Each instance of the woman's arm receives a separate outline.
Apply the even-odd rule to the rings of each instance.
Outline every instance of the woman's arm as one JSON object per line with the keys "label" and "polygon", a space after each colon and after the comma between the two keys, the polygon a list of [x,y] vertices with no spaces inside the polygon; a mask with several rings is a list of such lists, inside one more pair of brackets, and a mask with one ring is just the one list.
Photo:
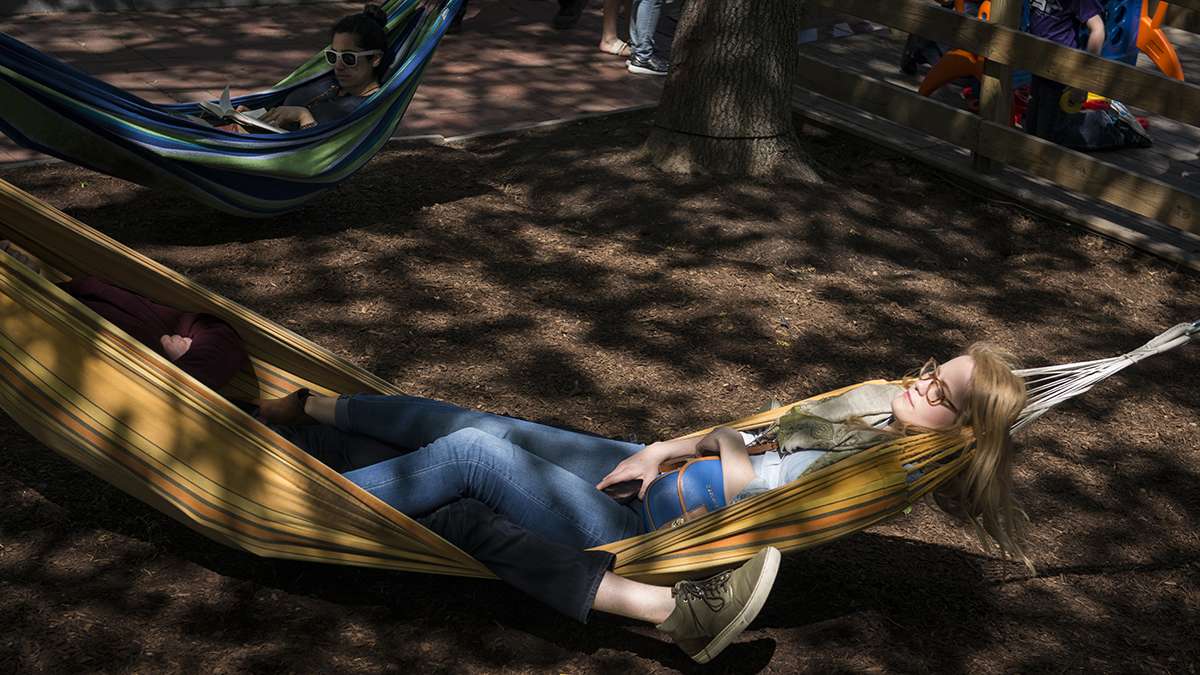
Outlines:
{"label": "woman's arm", "polygon": [[285,105],[271,109],[260,118],[263,122],[285,128],[306,128],[318,124],[311,112],[307,107],[296,105]]}
{"label": "woman's arm", "polygon": [[740,432],[729,428],[718,428],[703,438],[697,445],[698,451],[719,453],[721,461],[726,504],[732,503],[734,497],[754,479],[755,475],[744,440]]}
{"label": "woman's arm", "polygon": [[694,455],[702,438],[688,438],[657,442],[647,446],[621,462],[595,486],[599,490],[623,482],[640,480],[641,484],[638,494],[639,498],[644,498],[645,492],[651,481],[658,476],[660,465],[672,459]]}
{"label": "woman's arm", "polygon": [[637,453],[623,461],[595,487],[600,490],[621,482],[640,480],[639,498],[644,498],[647,487],[659,474],[659,468],[663,463],[676,458],[695,455],[699,452],[719,453],[722,461],[723,478],[727,503],[747,485],[755,476],[742,435],[736,429],[719,428],[700,438],[689,438],[658,442],[647,446]]}

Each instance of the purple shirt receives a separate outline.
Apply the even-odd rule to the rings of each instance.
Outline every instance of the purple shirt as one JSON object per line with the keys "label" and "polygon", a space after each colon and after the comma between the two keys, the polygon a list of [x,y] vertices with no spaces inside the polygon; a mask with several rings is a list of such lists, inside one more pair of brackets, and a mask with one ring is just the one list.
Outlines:
{"label": "purple shirt", "polygon": [[1078,38],[1080,30],[1089,19],[1100,14],[1102,10],[1099,0],[1030,0],[1029,33],[1072,48],[1082,48]]}

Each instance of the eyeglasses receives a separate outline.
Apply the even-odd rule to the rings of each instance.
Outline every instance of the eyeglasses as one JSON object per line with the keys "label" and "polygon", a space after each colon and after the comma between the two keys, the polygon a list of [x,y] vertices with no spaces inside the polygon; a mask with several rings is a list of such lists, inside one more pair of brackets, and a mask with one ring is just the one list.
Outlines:
{"label": "eyeglasses", "polygon": [[339,58],[346,67],[356,67],[359,57],[374,56],[372,55],[382,54],[382,50],[348,51],[340,51],[332,49],[325,49],[323,53],[327,64],[335,66]]}
{"label": "eyeglasses", "polygon": [[939,365],[934,358],[930,358],[921,368],[915,377],[916,382],[925,381],[929,382],[923,395],[927,402],[933,406],[944,406],[957,415],[959,411],[950,399],[951,392],[949,388],[939,376]]}

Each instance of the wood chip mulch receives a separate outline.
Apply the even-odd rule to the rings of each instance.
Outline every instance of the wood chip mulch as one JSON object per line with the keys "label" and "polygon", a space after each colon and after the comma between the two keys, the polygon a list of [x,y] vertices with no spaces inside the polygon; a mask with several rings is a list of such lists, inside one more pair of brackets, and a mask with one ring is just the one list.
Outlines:
{"label": "wood chip mulch", "polygon": [[[639,155],[651,118],[641,112],[447,146],[397,146],[382,153],[359,175],[301,211],[271,220],[232,219],[181,199],[64,165],[17,169],[0,175],[99,229],[417,394],[625,438],[652,440],[738,417],[773,399],[790,400],[864,379],[896,375],[983,338],[1008,346],[1029,365],[1077,361],[1129,351],[1173,324],[1200,318],[1200,280],[1196,274],[1055,221],[842,134],[805,127],[802,140],[826,183],[819,188],[660,174]],[[1036,576],[979,548],[970,534],[931,506],[831,545],[789,555],[761,618],[706,672],[1197,672],[1200,668],[1200,347],[1189,345],[1128,370],[1039,422],[1020,438],[1016,483],[1031,520]],[[693,664],[649,627],[605,616],[578,626],[499,583],[266,560],[216,545],[62,460],[4,418],[0,437],[0,672],[116,672],[585,673],[693,671]]]}

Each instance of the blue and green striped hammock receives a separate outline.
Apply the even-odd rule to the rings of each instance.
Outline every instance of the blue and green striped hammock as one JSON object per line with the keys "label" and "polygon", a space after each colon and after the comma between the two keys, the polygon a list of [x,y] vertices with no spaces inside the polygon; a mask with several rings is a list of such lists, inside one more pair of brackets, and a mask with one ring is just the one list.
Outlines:
{"label": "blue and green striped hammock", "polygon": [[[101,172],[145,185],[180,190],[218,209],[239,215],[266,216],[291,210],[355,173],[385,144],[401,120],[440,39],[464,0],[442,0],[437,11],[424,11],[419,0],[391,0],[382,5],[388,16],[389,57],[391,64],[381,81],[381,88],[350,115],[337,122],[283,134],[237,134],[216,129],[185,118],[200,111],[197,103],[156,105],[73,68],[3,33],[0,37],[0,130],[22,146]],[[320,52],[269,90],[233,99],[234,103],[256,108],[276,106],[295,88],[332,75]]]}

